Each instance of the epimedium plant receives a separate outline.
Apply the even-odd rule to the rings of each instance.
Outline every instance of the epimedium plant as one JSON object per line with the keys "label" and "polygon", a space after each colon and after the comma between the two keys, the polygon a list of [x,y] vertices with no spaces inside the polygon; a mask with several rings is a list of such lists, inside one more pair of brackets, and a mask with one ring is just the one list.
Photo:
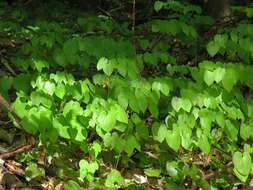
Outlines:
{"label": "epimedium plant", "polygon": [[[42,146],[55,162],[62,160],[67,161],[58,165],[57,177],[65,182],[66,189],[79,189],[86,187],[127,188],[131,189],[141,184],[143,188],[148,187],[147,179],[156,184],[162,184],[162,188],[179,189],[188,189],[195,185],[205,189],[232,188],[239,181],[245,184],[251,184],[253,175],[251,154],[253,149],[250,143],[253,137],[252,121],[253,101],[251,94],[253,86],[252,77],[253,67],[249,64],[252,57],[251,38],[252,24],[244,20],[234,27],[219,30],[215,35],[206,41],[199,31],[201,27],[213,26],[214,22],[211,18],[202,15],[200,7],[178,1],[155,1],[154,8],[156,14],[162,16],[137,25],[134,32],[129,29],[132,23],[118,22],[109,16],[86,15],[80,16],[74,12],[70,14],[72,22],[49,22],[40,18],[32,23],[27,21],[26,12],[13,11],[12,17],[21,19],[23,23],[15,21],[0,21],[0,28],[12,33],[17,33],[19,39],[26,39],[10,60],[13,66],[17,67],[20,72],[17,76],[0,76],[0,94],[9,99],[9,90],[14,89],[16,93],[13,109],[21,121],[16,126],[37,137]],[[28,179],[45,176],[45,172],[32,159],[27,165],[27,175]],[[195,59],[196,53],[209,54],[195,65],[188,65],[188,59]],[[205,43],[197,52],[192,50],[199,47],[199,40]],[[181,55],[186,55],[186,59],[181,59]],[[66,163],[69,159],[75,162]],[[27,164],[26,158],[22,161]],[[146,35],[140,34],[145,31]],[[212,180],[209,176],[214,176]]]}

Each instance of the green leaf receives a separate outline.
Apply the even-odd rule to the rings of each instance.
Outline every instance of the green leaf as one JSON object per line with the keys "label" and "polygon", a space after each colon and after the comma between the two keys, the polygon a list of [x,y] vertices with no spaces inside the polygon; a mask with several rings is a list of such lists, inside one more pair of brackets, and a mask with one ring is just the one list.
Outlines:
{"label": "green leaf", "polygon": [[243,123],[240,128],[240,135],[244,140],[248,140],[249,138],[253,136],[253,123],[247,124],[245,124]]}
{"label": "green leaf", "polygon": [[136,131],[139,137],[140,137],[146,140],[149,138],[149,130],[147,126],[143,123],[140,123],[136,125]]}
{"label": "green leaf", "polygon": [[24,117],[28,114],[28,110],[26,109],[27,105],[28,104],[24,101],[23,103],[22,99],[25,99],[20,95],[18,95],[18,97],[12,105],[13,109],[17,115],[18,116],[22,119]]}
{"label": "green leaf", "polygon": [[159,177],[161,173],[161,170],[160,169],[148,168],[146,169],[144,169],[145,176],[146,175],[150,177]]}
{"label": "green leaf", "polygon": [[103,57],[101,58],[100,58],[97,64],[97,68],[98,70],[102,70],[107,63],[108,65],[109,60],[107,58]]}
{"label": "green leaf", "polygon": [[149,98],[149,110],[154,117],[157,118],[159,114],[158,105],[159,98],[158,94],[153,91],[152,91]]}
{"label": "green leaf", "polygon": [[110,112],[109,111],[108,115],[104,115],[104,114],[99,115],[98,120],[99,125],[104,131],[109,132],[115,127],[116,121],[116,115],[114,113]]}
{"label": "green leaf", "polygon": [[39,167],[37,164],[33,163],[32,163],[29,165],[28,166],[25,171],[26,175],[26,178],[30,181],[32,179],[40,177],[45,177],[45,173],[44,169]]}
{"label": "green leaf", "polygon": [[124,93],[120,93],[117,98],[118,99],[118,103],[125,109],[127,109],[128,103],[128,99]]}
{"label": "green leaf", "polygon": [[87,131],[85,127],[80,122],[77,118],[78,117],[74,116],[69,120],[69,123],[71,127],[69,130],[69,134],[70,134],[72,139],[74,139],[79,142],[84,142],[82,141],[86,140],[87,136]]}
{"label": "green leaf", "polygon": [[211,130],[211,127],[213,119],[212,115],[208,113],[204,114],[204,115],[200,117],[200,123],[202,127],[204,134],[209,135]]}
{"label": "green leaf", "polygon": [[78,183],[72,180],[70,180],[65,183],[64,184],[65,189],[66,187],[66,190],[81,190],[81,188]]}
{"label": "green leaf", "polygon": [[163,8],[164,4],[162,1],[156,1],[154,5],[154,8],[156,12],[158,12]]}
{"label": "green leaf", "polygon": [[192,129],[185,125],[183,125],[182,124],[180,133],[182,142],[181,143],[182,147],[188,150],[190,150],[191,149],[193,140],[192,135]]}
{"label": "green leaf", "polygon": [[104,71],[106,75],[110,76],[112,74],[113,70],[113,66],[107,58],[103,57],[101,58],[100,58],[97,64],[97,68],[98,70],[102,70]]}
{"label": "green leaf", "polygon": [[20,90],[26,93],[29,93],[30,89],[31,91],[30,79],[31,81],[31,76],[27,74],[19,74],[18,76],[14,78],[13,83],[14,88],[18,91]]}
{"label": "green leaf", "polygon": [[53,103],[51,97],[49,95],[42,93],[44,92],[37,91],[33,91],[35,92],[32,92],[31,96],[31,100],[34,105],[38,106],[42,105],[48,108],[52,108],[51,107]]}
{"label": "green leaf", "polygon": [[211,148],[210,144],[208,140],[208,138],[205,134],[201,134],[199,138],[198,139],[198,145],[202,152],[204,152],[207,156],[209,153]]}
{"label": "green leaf", "polygon": [[182,109],[186,111],[186,112],[190,112],[192,105],[190,100],[188,99],[181,99],[181,105]]}
{"label": "green leaf", "polygon": [[67,102],[64,107],[63,110],[63,115],[66,117],[70,116],[73,117],[78,115],[82,115],[83,114],[83,110],[81,106],[80,107],[80,103],[72,100],[68,102]]}
{"label": "green leaf", "polygon": [[70,139],[69,128],[69,126],[64,126],[60,121],[60,119],[56,118],[54,118],[53,121],[53,127],[58,131],[59,135],[60,136],[67,139]]}
{"label": "green leaf", "polygon": [[180,147],[181,143],[181,137],[179,131],[180,130],[176,130],[174,129],[173,131],[169,130],[167,130],[166,137],[166,141],[169,146],[175,151],[178,151]]}
{"label": "green leaf", "polygon": [[222,81],[222,83],[225,89],[230,92],[235,84],[236,84],[238,79],[237,78],[237,74],[235,70],[233,69],[227,69],[224,77]]}
{"label": "green leaf", "polygon": [[222,128],[224,128],[225,124],[225,120],[224,115],[222,112],[218,112],[217,114],[216,112],[216,118],[215,118],[217,122],[218,125]]}
{"label": "green leaf", "polygon": [[49,81],[46,81],[44,84],[44,86],[42,90],[46,93],[52,96],[55,90],[55,84]]}
{"label": "green leaf", "polygon": [[168,174],[172,177],[174,177],[178,176],[179,173],[177,169],[176,164],[175,162],[171,162],[171,163],[167,161],[166,164],[166,170]]}
{"label": "green leaf", "polygon": [[213,57],[219,52],[220,48],[219,44],[215,43],[217,42],[212,41],[208,43],[207,46],[207,50],[210,56]]}
{"label": "green leaf", "polygon": [[224,68],[220,68],[220,67],[216,69],[213,73],[215,82],[218,83],[221,81],[222,81],[223,77],[224,78],[226,71]]}
{"label": "green leaf", "polygon": [[66,41],[65,41],[63,45],[63,50],[64,54],[66,57],[68,61],[69,62],[73,62],[77,56],[76,56],[79,49],[79,47],[78,40],[76,39],[70,39]]}
{"label": "green leaf", "polygon": [[206,70],[204,74],[204,79],[205,83],[209,86],[212,85],[215,79],[214,77],[215,77],[213,72]]}
{"label": "green leaf", "polygon": [[115,112],[116,118],[117,120],[123,123],[129,124],[128,123],[128,116],[125,110],[120,106],[118,105],[113,106],[116,108],[113,108],[116,113]]}
{"label": "green leaf", "polygon": [[104,135],[103,140],[104,140],[104,144],[108,147],[115,149],[118,153],[122,152],[125,148],[125,145],[126,143],[124,139],[120,138],[116,132],[115,132],[112,134],[108,133]]}
{"label": "green leaf", "polygon": [[132,110],[137,113],[139,113],[140,110],[138,101],[136,97],[132,94],[130,94],[129,97],[129,105]]}
{"label": "green leaf", "polygon": [[153,138],[161,143],[163,142],[166,137],[167,131],[167,129],[165,125],[163,124],[161,125],[160,126],[158,130],[157,136],[156,136]]}
{"label": "green leaf", "polygon": [[235,152],[233,156],[234,171],[236,175],[240,180],[244,182],[246,181],[251,170],[252,164],[252,162],[250,154],[247,152],[242,153],[240,152]]}
{"label": "green leaf", "polygon": [[231,140],[235,142],[237,141],[238,129],[230,120],[226,120],[225,123],[226,123],[225,127],[225,131],[228,135]]}
{"label": "green leaf", "polygon": [[48,62],[47,62],[44,60],[34,60],[33,62],[36,69],[40,72],[41,72],[43,68],[48,68],[49,65]]}
{"label": "green leaf", "polygon": [[105,186],[108,188],[114,188],[118,186],[123,187],[125,185],[125,181],[124,178],[123,178],[118,170],[112,169],[112,170],[108,176],[107,177],[105,182]]}
{"label": "green leaf", "polygon": [[135,92],[135,96],[137,100],[138,106],[142,112],[145,112],[148,106],[148,102],[146,97],[144,93],[139,89],[136,89]]}
{"label": "green leaf", "polygon": [[170,84],[165,83],[167,82],[161,81],[156,81],[154,82],[153,82],[152,86],[152,90],[154,90],[158,92],[160,91],[166,96],[168,96],[171,89],[169,85]]}
{"label": "green leaf", "polygon": [[61,83],[57,84],[57,85],[55,89],[55,92],[54,92],[56,96],[60,98],[60,99],[64,99],[62,98],[64,97],[66,93],[66,89],[64,85]]}
{"label": "green leaf", "polygon": [[79,164],[80,170],[79,168],[80,177],[83,179],[87,179],[89,181],[93,181],[94,176],[93,178],[94,173],[98,170],[99,166],[97,162],[96,161],[92,161],[88,162],[87,160],[80,160]]}
{"label": "green leaf", "polygon": [[13,78],[8,76],[1,77],[0,75],[0,93],[8,102],[9,100],[9,96],[8,91],[11,87],[13,80]]}
{"label": "green leaf", "polygon": [[[39,126],[37,120],[36,122],[36,117],[30,113],[29,113],[28,117],[24,117],[21,122],[21,126],[25,129],[25,131],[32,134],[36,134],[38,132]],[[32,111],[34,111],[33,109]],[[35,111],[37,111],[36,109]]]}
{"label": "green leaf", "polygon": [[173,97],[171,102],[172,106],[177,113],[181,108],[182,107],[182,103],[181,99],[177,97]]}
{"label": "green leaf", "polygon": [[102,150],[102,146],[99,144],[101,143],[99,143],[95,141],[94,143],[93,141],[93,143],[90,150],[91,150],[93,156],[96,158]]}
{"label": "green leaf", "polygon": [[226,34],[220,35],[222,34],[217,34],[214,36],[214,40],[216,44],[223,48],[226,48],[226,44],[228,39],[228,35]]}
{"label": "green leaf", "polygon": [[132,154],[135,148],[136,149],[140,151],[140,145],[136,138],[137,137],[135,137],[132,135],[131,135],[127,138],[125,146],[125,149],[124,149],[126,153],[128,153],[129,156],[132,155]]}

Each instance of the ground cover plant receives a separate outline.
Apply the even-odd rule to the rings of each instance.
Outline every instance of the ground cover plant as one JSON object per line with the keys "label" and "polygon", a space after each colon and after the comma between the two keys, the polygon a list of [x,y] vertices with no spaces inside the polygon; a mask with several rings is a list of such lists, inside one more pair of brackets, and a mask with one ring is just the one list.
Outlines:
{"label": "ground cover plant", "polygon": [[253,59],[253,8],[245,2],[230,4],[220,8],[222,15],[213,16],[205,4],[176,0],[150,1],[116,1],[44,1],[35,0],[31,1],[0,2],[0,122],[1,126],[0,135],[0,158],[2,163],[1,186],[6,189],[67,189],[71,190],[88,189],[169,189],[173,190],[194,189],[212,190],[225,189],[248,189],[252,187],[253,181],[252,141],[253,135],[253,67],[251,63]]}

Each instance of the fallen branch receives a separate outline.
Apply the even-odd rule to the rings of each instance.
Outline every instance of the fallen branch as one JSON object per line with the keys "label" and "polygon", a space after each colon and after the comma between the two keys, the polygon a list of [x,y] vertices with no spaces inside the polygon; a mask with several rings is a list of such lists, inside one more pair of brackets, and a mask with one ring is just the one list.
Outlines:
{"label": "fallen branch", "polygon": [[8,152],[0,154],[0,159],[5,159],[14,157],[18,154],[25,152],[26,152],[32,149],[32,145],[24,145],[26,146],[22,146],[13,151]]}

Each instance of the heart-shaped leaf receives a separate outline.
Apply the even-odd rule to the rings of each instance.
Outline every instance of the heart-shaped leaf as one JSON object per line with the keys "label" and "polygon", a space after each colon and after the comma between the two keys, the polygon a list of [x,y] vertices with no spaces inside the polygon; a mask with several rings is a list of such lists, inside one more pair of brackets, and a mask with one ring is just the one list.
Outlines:
{"label": "heart-shaped leaf", "polygon": [[212,85],[215,79],[214,78],[214,73],[210,71],[206,70],[204,74],[204,79],[205,83],[209,86]]}
{"label": "heart-shaped leaf", "polygon": [[169,146],[175,151],[178,151],[180,147],[181,143],[181,138],[180,134],[178,130],[172,130],[174,131],[168,130],[166,136],[166,141]]}
{"label": "heart-shaped leaf", "polygon": [[177,113],[179,111],[182,106],[182,104],[181,99],[177,97],[173,97],[171,103],[173,108]]}
{"label": "heart-shaped leaf", "polygon": [[216,83],[219,83],[224,77],[226,70],[223,68],[218,68],[213,72],[214,76],[214,79]]}
{"label": "heart-shaped leaf", "polygon": [[220,48],[219,44],[214,42],[215,41],[211,41],[211,42],[207,44],[207,50],[210,56],[213,57],[217,54]]}
{"label": "heart-shaped leaf", "polygon": [[203,134],[199,137],[198,142],[198,146],[201,150],[203,152],[207,155],[208,154],[209,154],[211,148],[210,144],[208,140],[208,137],[204,134]]}
{"label": "heart-shaped leaf", "polygon": [[181,102],[182,106],[181,104],[182,109],[186,111],[186,112],[190,112],[192,105],[190,100],[188,99],[181,99]]}
{"label": "heart-shaped leaf", "polygon": [[252,164],[252,160],[250,154],[247,152],[242,153],[240,152],[235,152],[233,156],[234,171],[237,177],[244,182],[245,182],[251,170]]}
{"label": "heart-shaped leaf", "polygon": [[154,8],[156,12],[159,12],[162,8],[164,6],[164,2],[160,1],[156,1],[154,5]]}

